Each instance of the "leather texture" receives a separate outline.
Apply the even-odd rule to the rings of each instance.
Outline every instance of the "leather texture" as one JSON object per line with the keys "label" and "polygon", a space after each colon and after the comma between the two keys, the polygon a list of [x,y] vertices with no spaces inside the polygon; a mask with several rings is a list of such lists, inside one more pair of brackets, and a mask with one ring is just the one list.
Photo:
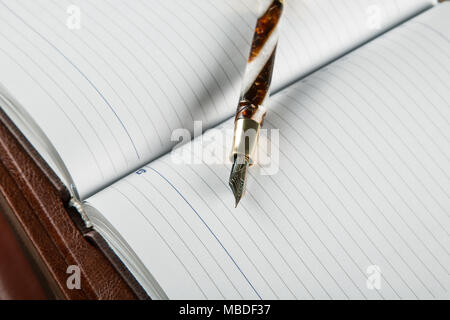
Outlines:
{"label": "leather texture", "polygon": [[47,295],[41,283],[37,274],[33,268],[21,245],[3,214],[0,211],[0,296],[0,300],[37,300],[46,299]]}
{"label": "leather texture", "polygon": [[[55,298],[62,299],[149,299],[144,291],[123,264],[95,231],[83,229],[82,224],[76,213],[66,207],[70,199],[70,194],[63,184],[0,108],[0,210],[6,215],[40,271]],[[70,290],[66,283],[68,277],[67,268],[72,265],[79,266],[81,275],[81,289]]]}

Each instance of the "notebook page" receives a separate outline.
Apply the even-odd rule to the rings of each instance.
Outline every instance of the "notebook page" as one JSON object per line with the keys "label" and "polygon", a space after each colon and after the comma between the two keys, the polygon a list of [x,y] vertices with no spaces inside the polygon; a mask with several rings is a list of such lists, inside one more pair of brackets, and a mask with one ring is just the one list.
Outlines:
{"label": "notebook page", "polygon": [[[172,155],[167,155],[88,200],[126,241],[170,298],[333,299],[418,299],[449,298],[450,162],[450,87],[450,3],[435,8],[274,96],[265,123],[265,128],[279,128],[279,156],[271,159],[280,165],[275,174],[262,176],[260,167],[251,170],[246,195],[237,209],[227,183],[231,164],[175,164]],[[229,145],[211,142],[212,129],[203,136],[208,155],[230,152]],[[229,120],[220,130],[230,129],[233,123]],[[145,283],[134,270],[138,281]],[[267,135],[276,142],[273,133]],[[220,147],[210,150],[212,144]]]}
{"label": "notebook page", "polygon": [[[255,14],[235,0],[223,2],[197,1],[132,1],[13,1],[5,0],[0,2],[0,35],[1,39],[0,62],[3,71],[0,80],[8,95],[17,101],[45,132],[63,159],[77,187],[81,197],[85,196],[165,152],[171,145],[170,137],[173,130],[179,127],[192,128],[194,119],[203,120],[205,126],[211,125],[226,114],[230,105],[235,105],[253,31],[244,27],[240,33],[227,34],[224,30],[231,25],[238,29],[249,21],[255,21]],[[72,30],[66,25],[74,22],[69,19],[73,8],[80,8],[80,30]]]}
{"label": "notebook page", "polygon": [[282,32],[280,38],[278,54],[274,74],[274,87],[276,91],[293,82],[360,45],[377,35],[385,31],[436,3],[436,0],[423,1],[419,0],[375,0],[342,0],[338,1],[328,0],[307,0],[301,1],[295,0],[286,2],[285,15],[282,22]]}
{"label": "notebook page", "polygon": [[[0,0],[0,65],[1,69],[0,82],[5,94],[14,99],[45,134],[67,166],[58,171],[69,171],[82,199],[169,150],[175,143],[170,140],[173,129],[182,127],[192,130],[194,120],[202,120],[204,130],[224,120],[234,112],[256,19],[257,1],[210,1],[204,0],[144,1],[104,0],[100,1],[38,0]],[[286,13],[286,33],[281,42],[274,89],[279,89],[294,78],[367,39],[394,23],[429,6],[433,0],[375,0],[371,1],[345,0],[339,8],[331,0],[311,1],[288,1]],[[366,28],[367,10],[376,7],[380,16],[379,29]],[[331,17],[329,9],[334,7],[339,14],[339,19]],[[360,30],[344,38],[347,29]]]}

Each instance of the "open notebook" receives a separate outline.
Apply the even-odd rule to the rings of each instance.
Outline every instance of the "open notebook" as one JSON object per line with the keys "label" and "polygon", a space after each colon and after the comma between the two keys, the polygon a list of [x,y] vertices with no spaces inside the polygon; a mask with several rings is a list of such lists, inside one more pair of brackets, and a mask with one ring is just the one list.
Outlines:
{"label": "open notebook", "polygon": [[[225,156],[230,149],[227,140],[221,144],[214,138],[220,131],[229,136],[256,19],[258,1],[156,0],[53,1],[0,0],[0,104],[84,207],[85,218],[101,234],[152,298],[232,299],[328,299],[449,298],[450,237],[450,4],[426,0],[287,0],[274,79],[274,90],[265,124],[268,137],[271,155],[273,174],[262,174],[263,167],[251,170],[247,194],[237,209],[227,184],[231,163],[215,164],[197,159],[200,143],[215,147],[208,159]],[[194,121],[201,121],[206,132],[174,152],[173,132],[180,128],[194,129]],[[71,30],[65,23],[80,8],[80,29]],[[175,161],[178,151],[199,161]]]}

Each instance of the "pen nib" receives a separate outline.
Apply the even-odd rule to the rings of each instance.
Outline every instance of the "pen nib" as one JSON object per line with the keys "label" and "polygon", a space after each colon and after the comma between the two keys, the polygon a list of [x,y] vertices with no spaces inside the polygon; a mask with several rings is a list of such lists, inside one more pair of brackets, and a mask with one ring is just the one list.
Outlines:
{"label": "pen nib", "polygon": [[237,207],[245,192],[247,173],[249,164],[249,160],[244,156],[236,156],[234,160],[233,166],[231,172],[229,181],[229,185],[233,192],[235,199],[235,207]]}

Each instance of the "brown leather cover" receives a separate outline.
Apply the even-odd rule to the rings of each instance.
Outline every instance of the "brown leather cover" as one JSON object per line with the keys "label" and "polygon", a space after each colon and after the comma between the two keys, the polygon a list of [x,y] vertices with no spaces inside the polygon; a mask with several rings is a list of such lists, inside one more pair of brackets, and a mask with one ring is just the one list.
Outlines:
{"label": "brown leather cover", "polygon": [[23,300],[41,300],[47,298],[46,292],[40,282],[37,274],[34,270],[20,243],[11,229],[3,214],[0,211],[0,296],[0,300],[14,300],[18,299]]}
{"label": "brown leather cover", "polygon": [[[78,214],[67,207],[70,197],[68,190],[26,139],[17,129],[4,112],[0,108],[0,211],[5,214],[24,244],[54,297],[62,299],[148,299],[146,293],[98,233],[85,228]],[[66,272],[69,265],[79,266],[81,273],[81,290],[70,290],[66,284],[68,276]]]}

